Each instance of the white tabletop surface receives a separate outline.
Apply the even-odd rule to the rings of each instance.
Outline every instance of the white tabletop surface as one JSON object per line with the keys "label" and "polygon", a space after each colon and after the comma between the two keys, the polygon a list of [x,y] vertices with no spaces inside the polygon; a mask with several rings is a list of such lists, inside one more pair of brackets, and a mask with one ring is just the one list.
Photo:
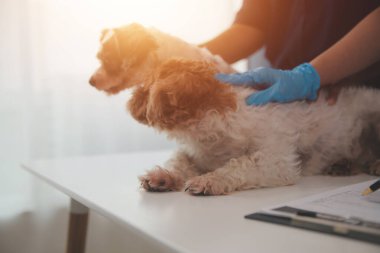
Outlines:
{"label": "white tabletop surface", "polygon": [[150,193],[140,189],[137,177],[157,164],[161,164],[170,157],[171,151],[150,152],[74,158],[59,160],[45,160],[25,163],[23,167],[35,175],[93,210],[113,220],[147,239],[160,251],[169,252],[240,252],[309,252],[347,252],[376,253],[380,252],[380,247],[372,244],[325,234],[251,220],[244,219],[244,215],[278,204],[342,186],[375,178],[367,175],[361,175],[345,177],[316,176],[302,178],[297,185],[283,187],[252,190],[234,193],[226,196],[217,196],[207,197],[191,196],[184,192]]}

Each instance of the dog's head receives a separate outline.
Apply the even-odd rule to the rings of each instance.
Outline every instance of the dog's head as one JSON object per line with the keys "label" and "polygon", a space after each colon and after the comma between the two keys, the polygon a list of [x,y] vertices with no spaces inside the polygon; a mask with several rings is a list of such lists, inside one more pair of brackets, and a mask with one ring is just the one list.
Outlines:
{"label": "dog's head", "polygon": [[90,82],[91,85],[110,94],[115,94],[125,89],[142,82],[143,76],[145,73],[144,69],[148,70],[152,68],[154,63],[154,53],[158,47],[156,40],[147,29],[140,25],[136,24],[132,24],[124,27],[111,29],[107,29],[103,31],[100,39],[101,47],[97,55],[101,65],[91,77]]}
{"label": "dog's head", "polygon": [[185,129],[191,125],[198,122],[204,118],[207,112],[214,111],[223,116],[226,112],[236,110],[236,99],[235,94],[230,86],[221,83],[214,78],[216,70],[213,65],[204,61],[179,59],[171,59],[159,66],[153,76],[142,85],[137,87],[134,91],[131,99],[128,103],[128,108],[134,118],[142,123],[156,128],[162,130]]}

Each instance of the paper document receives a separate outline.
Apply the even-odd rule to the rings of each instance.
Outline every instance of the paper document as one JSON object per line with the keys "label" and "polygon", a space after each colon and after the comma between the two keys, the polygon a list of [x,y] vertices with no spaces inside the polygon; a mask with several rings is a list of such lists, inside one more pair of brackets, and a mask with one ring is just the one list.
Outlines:
{"label": "paper document", "polygon": [[270,208],[265,209],[245,216],[245,218],[289,226],[299,228],[321,232],[369,242],[373,243],[380,244],[380,190],[374,192],[365,197],[360,194],[367,188],[377,180],[372,180],[347,186],[286,203]]}
{"label": "paper document", "polygon": [[334,190],[312,196],[287,203],[286,206],[318,212],[337,215],[345,217],[355,217],[374,222],[378,222],[380,225],[380,203],[376,203],[376,197],[380,196],[380,191],[377,191],[367,196],[362,196],[361,194],[364,189],[377,180],[372,180],[365,182],[351,185]]}

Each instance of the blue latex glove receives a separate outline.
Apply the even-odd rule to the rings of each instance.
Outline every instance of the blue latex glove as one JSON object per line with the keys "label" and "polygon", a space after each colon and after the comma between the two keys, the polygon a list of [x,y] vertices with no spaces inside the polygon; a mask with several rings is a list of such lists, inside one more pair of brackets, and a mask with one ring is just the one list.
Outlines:
{"label": "blue latex glove", "polygon": [[216,74],[216,77],[219,81],[229,83],[235,85],[243,85],[250,86],[254,88],[265,83],[268,87],[264,90],[256,92],[247,97],[246,102],[249,105],[264,105],[270,102],[277,102],[282,103],[291,102],[297,100],[316,100],[318,91],[320,87],[320,78],[313,66],[308,63],[304,63],[291,70],[281,70],[262,67],[242,73],[230,74]]}

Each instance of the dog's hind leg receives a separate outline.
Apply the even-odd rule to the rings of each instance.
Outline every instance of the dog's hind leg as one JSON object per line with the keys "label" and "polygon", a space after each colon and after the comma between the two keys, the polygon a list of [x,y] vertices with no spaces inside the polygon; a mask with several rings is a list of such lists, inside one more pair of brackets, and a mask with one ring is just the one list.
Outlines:
{"label": "dog's hind leg", "polygon": [[370,165],[368,170],[368,174],[376,176],[380,176],[380,159],[377,160]]}
{"label": "dog's hind leg", "polygon": [[327,175],[334,176],[349,176],[358,174],[362,172],[362,165],[347,159],[343,159],[339,161],[324,169],[322,173]]}

